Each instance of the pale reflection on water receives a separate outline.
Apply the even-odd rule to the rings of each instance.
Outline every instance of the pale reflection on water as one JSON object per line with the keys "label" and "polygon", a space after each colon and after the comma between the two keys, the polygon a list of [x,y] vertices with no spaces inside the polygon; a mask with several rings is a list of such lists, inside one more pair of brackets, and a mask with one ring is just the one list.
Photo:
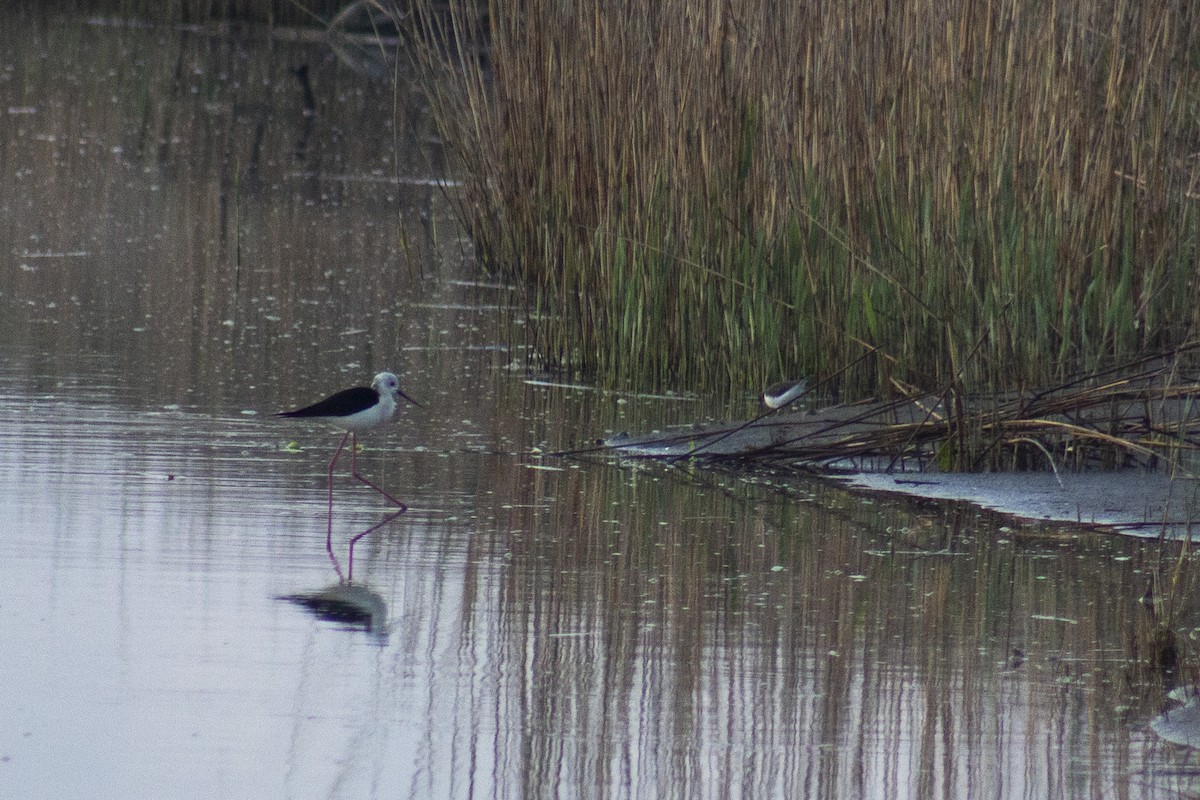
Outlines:
{"label": "pale reflection on water", "polygon": [[[1137,599],[1171,549],[1106,536],[1017,529],[963,508],[903,509],[811,483],[780,490],[719,475],[544,459],[536,455],[621,429],[640,430],[725,408],[571,388],[549,375],[526,376],[507,327],[521,325],[511,293],[474,272],[438,189],[395,181],[346,179],[350,176],[424,175],[441,161],[414,94],[344,73],[316,47],[20,18],[2,35],[7,112],[0,116],[0,227],[12,248],[0,274],[0,494],[0,797],[1168,797],[1200,791],[1186,752],[1161,743],[1147,730],[1170,683],[1143,667],[1152,620]],[[385,369],[396,368],[427,409],[406,408],[390,429],[364,438],[360,465],[413,508],[356,549],[354,601],[371,610],[369,624],[277,599],[328,592],[335,577],[324,550],[324,470],[337,434],[265,416]],[[376,495],[346,479],[339,487],[336,536],[343,542],[387,513]],[[322,110],[298,155],[300,91],[290,70],[307,62]],[[1196,613],[1186,596],[1175,607],[1184,643]]]}

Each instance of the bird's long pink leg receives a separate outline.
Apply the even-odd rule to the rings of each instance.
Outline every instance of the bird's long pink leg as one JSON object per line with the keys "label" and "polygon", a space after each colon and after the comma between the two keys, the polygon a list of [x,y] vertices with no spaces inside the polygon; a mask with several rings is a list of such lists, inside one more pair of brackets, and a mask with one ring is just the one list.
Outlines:
{"label": "bird's long pink leg", "polygon": [[391,495],[379,486],[360,474],[357,469],[356,456],[357,447],[352,447],[352,475],[361,482],[372,488],[396,505],[399,509],[398,513],[402,513],[408,510],[407,505]]}
{"label": "bird's long pink leg", "polygon": [[397,506],[398,510],[394,512],[377,524],[357,534],[349,540],[349,548],[347,580],[352,581],[354,555],[355,544],[361,539],[391,522],[408,510],[408,506],[394,497],[379,486],[363,476],[358,472],[356,455],[357,451],[356,440],[352,440],[352,475],[358,480],[375,490]]}
{"label": "bird's long pink leg", "polygon": [[327,550],[340,575],[340,567],[333,552],[332,540],[333,501],[334,479],[334,469],[346,442],[353,435],[348,431],[343,437],[328,467],[328,513],[327,536]]}

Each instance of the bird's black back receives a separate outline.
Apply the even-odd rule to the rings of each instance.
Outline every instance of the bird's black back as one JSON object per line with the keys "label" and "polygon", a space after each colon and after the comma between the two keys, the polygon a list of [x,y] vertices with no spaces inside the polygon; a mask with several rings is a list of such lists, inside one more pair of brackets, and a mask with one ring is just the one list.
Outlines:
{"label": "bird's black back", "polygon": [[276,414],[276,416],[289,417],[344,417],[366,409],[377,403],[379,398],[378,392],[372,388],[364,387],[355,387],[337,393],[310,406],[295,410]]}

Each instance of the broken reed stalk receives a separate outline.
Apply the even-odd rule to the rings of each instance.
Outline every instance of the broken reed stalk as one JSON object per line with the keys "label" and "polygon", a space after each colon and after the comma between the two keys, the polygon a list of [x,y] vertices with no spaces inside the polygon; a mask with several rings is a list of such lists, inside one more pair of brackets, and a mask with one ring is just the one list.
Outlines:
{"label": "broken reed stalk", "polygon": [[[625,457],[712,464],[736,464],[811,469],[911,470],[907,462],[915,461],[920,470],[933,463],[942,471],[1053,468],[1127,467],[1164,468],[1176,476],[1200,473],[1200,379],[1180,380],[1175,359],[1163,357],[1152,370],[1145,359],[1125,367],[1138,377],[1114,381],[1108,371],[1036,393],[1032,404],[1023,395],[979,400],[930,395],[838,405],[791,414],[769,412],[744,423],[690,428],[652,436],[621,436],[585,450],[557,455],[604,453]],[[966,446],[954,440],[970,436]]]}
{"label": "broken reed stalk", "polygon": [[[857,416],[840,421],[847,435],[831,439],[838,427],[825,428],[810,436],[739,454],[727,454],[719,458],[770,462],[793,461],[827,462],[873,458],[890,458],[889,469],[900,459],[932,460],[964,424],[975,430],[995,468],[1004,454],[1023,444],[1039,450],[1057,471],[1057,463],[1068,464],[1068,453],[1074,450],[1076,463],[1114,457],[1124,465],[1154,466],[1163,461],[1175,472],[1194,473],[1196,454],[1200,453],[1200,409],[1193,409],[1192,401],[1200,397],[1200,382],[1165,383],[1174,368],[1165,361],[1159,371],[1144,371],[1138,378],[1107,382],[1101,386],[1081,386],[1074,380],[1069,387],[1041,392],[1035,405],[1016,400],[990,409],[946,416],[944,399],[924,410],[919,399],[908,401],[921,419],[887,425],[864,426],[859,423],[901,409],[901,402],[867,408]],[[970,463],[950,463],[941,465],[949,469],[980,468],[982,452]],[[822,437],[813,447],[806,442]]]}

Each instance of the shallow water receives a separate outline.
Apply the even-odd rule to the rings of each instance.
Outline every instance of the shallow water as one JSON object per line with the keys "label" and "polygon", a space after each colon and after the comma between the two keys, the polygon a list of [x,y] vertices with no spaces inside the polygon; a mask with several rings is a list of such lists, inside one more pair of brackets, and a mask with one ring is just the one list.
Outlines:
{"label": "shallow water", "polygon": [[[437,179],[445,163],[416,93],[366,81],[318,46],[20,15],[3,31],[0,228],[9,247],[0,279],[0,619],[0,797],[1171,797],[1200,791],[1190,751],[1158,740],[1148,727],[1172,681],[1146,666],[1154,620],[1138,598],[1176,553],[1153,542],[1013,525],[963,506],[895,506],[818,483],[743,481],[735,476],[542,457],[604,434],[747,410],[709,407],[702,399],[617,395],[528,370],[513,293],[475,270]],[[396,369],[425,409],[403,408],[398,424],[365,438],[359,464],[412,507],[357,549],[355,580],[374,617],[331,619],[280,597],[328,591],[338,580],[325,551],[325,468],[337,434],[269,416],[386,369]],[[337,493],[335,544],[382,519],[380,498],[344,479]],[[1185,657],[1198,621],[1194,602],[1171,599]],[[306,118],[293,68],[308,63],[320,114]]]}

